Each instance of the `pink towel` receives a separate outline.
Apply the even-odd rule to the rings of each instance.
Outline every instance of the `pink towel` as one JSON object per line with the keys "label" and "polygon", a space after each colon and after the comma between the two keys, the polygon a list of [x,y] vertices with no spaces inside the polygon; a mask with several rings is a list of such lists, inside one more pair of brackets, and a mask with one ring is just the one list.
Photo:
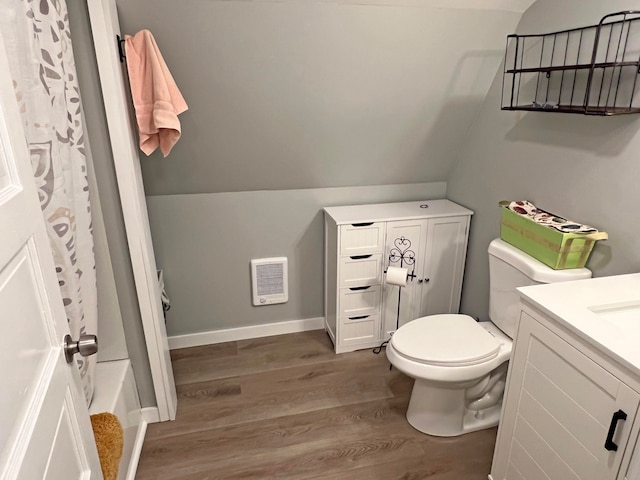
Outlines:
{"label": "pink towel", "polygon": [[187,105],[164,61],[151,32],[147,30],[142,30],[132,37],[126,34],[125,41],[126,59],[133,101],[135,108],[140,140],[140,149],[148,156],[159,146],[165,158],[179,139],[181,134],[181,128],[178,115],[188,109]]}

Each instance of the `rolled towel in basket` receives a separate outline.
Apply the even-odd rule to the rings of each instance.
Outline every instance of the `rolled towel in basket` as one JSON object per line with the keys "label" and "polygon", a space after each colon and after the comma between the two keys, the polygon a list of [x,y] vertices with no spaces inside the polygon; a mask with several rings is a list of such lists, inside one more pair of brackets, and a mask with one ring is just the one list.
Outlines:
{"label": "rolled towel in basket", "polygon": [[563,233],[593,233],[598,231],[596,228],[568,220],[562,217],[538,208],[530,202],[526,201],[514,201],[509,203],[508,208],[518,214],[528,217],[533,221],[546,227],[554,229]]}
{"label": "rolled towel in basket", "polygon": [[530,202],[525,200],[523,201],[513,201],[508,204],[508,208],[516,213],[533,218],[533,216],[537,213],[538,209]]}

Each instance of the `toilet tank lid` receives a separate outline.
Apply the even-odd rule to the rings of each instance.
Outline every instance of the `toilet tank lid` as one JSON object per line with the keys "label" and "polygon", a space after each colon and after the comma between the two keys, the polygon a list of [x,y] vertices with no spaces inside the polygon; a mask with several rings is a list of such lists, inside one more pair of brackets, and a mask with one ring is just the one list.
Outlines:
{"label": "toilet tank lid", "polygon": [[582,268],[555,270],[551,268],[515,247],[500,239],[494,239],[490,244],[488,249],[489,255],[493,256],[502,260],[520,271],[529,278],[540,283],[552,283],[591,278],[592,272],[586,268]]}

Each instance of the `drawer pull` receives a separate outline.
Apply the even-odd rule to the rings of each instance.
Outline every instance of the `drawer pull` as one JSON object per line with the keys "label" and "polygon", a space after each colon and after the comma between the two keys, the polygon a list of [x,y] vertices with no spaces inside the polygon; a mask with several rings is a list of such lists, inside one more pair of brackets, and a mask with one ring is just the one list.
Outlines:
{"label": "drawer pull", "polygon": [[370,226],[374,224],[374,222],[367,222],[363,223],[356,223],[350,224],[354,227],[363,227]]}
{"label": "drawer pull", "polygon": [[618,446],[613,440],[618,423],[621,419],[623,421],[627,419],[627,415],[623,410],[619,410],[613,414],[607,436],[605,442],[604,446],[606,450],[611,451],[618,451]]}
{"label": "drawer pull", "polygon": [[369,315],[364,315],[362,316],[347,317],[350,319],[348,320],[359,320],[363,319],[368,318],[371,316]]}
{"label": "drawer pull", "polygon": [[367,259],[373,256],[371,255],[373,254],[370,254],[366,255],[362,255],[350,256],[350,259],[354,260],[358,260]]}
{"label": "drawer pull", "polygon": [[359,291],[366,290],[372,287],[370,286],[363,286],[359,287],[353,287],[349,288],[349,290],[354,291]]}

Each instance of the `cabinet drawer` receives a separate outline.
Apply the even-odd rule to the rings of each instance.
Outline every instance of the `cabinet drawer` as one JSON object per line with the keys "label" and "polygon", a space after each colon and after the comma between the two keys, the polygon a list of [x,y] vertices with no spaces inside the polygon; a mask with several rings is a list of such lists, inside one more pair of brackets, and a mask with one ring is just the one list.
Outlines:
{"label": "cabinet drawer", "polygon": [[340,335],[342,345],[357,344],[365,343],[375,341],[379,336],[379,327],[380,329],[379,315],[367,315],[352,317],[348,317],[340,319]]}
{"label": "cabinet drawer", "polygon": [[343,225],[340,228],[340,255],[347,255],[351,256],[355,255],[382,252],[384,239],[385,223],[363,223],[359,224]]}
{"label": "cabinet drawer", "polygon": [[342,257],[340,259],[339,274],[339,287],[348,287],[377,284],[381,283],[382,269],[382,254],[370,254],[366,255],[361,255]]}
{"label": "cabinet drawer", "polygon": [[344,288],[340,290],[339,309],[339,317],[350,317],[375,314],[379,313],[381,289],[379,285],[373,285],[364,287]]}

